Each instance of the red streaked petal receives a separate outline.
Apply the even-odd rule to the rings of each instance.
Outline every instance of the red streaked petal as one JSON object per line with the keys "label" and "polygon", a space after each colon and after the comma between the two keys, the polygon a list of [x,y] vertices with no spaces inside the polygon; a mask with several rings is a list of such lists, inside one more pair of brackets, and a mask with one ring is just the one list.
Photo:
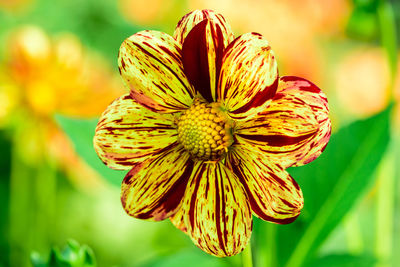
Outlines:
{"label": "red streaked petal", "polygon": [[237,123],[237,143],[252,150],[262,152],[274,162],[285,168],[292,166],[301,165],[308,163],[318,157],[322,152],[329,140],[331,130],[331,126],[328,113],[327,99],[320,89],[305,79],[291,76],[280,77],[279,87],[276,94],[271,104],[267,109],[251,119]]}
{"label": "red streaked petal", "polygon": [[325,148],[329,141],[331,133],[331,121],[329,117],[329,112],[328,101],[325,95],[319,87],[307,80],[299,77],[291,76],[284,76],[279,79],[285,84],[281,85],[282,89],[281,93],[283,98],[274,105],[286,106],[288,102],[296,97],[298,97],[308,105],[315,116],[318,123],[318,131],[303,149],[306,151],[302,159],[296,161],[292,166],[299,166],[307,164],[319,157]]}
{"label": "red streaked petal", "polygon": [[183,197],[189,178],[192,173],[194,165],[188,154],[182,147],[178,145],[164,152],[157,157],[138,164],[128,173],[123,181],[121,191],[121,200],[124,210],[131,216],[141,219],[149,219],[157,221],[167,218],[176,212]]}
{"label": "red streaked petal", "polygon": [[229,154],[228,165],[244,186],[252,209],[255,215],[262,219],[276,223],[285,224],[292,222],[298,217],[303,206],[303,195],[298,185],[290,175],[281,167],[273,163],[266,157],[259,153],[251,152],[241,147],[237,147]]}
{"label": "red streaked petal", "polygon": [[94,147],[100,159],[109,167],[115,169],[130,169],[133,165],[144,161],[149,157],[156,155],[173,144],[178,141],[176,127],[174,124],[174,117],[170,114],[158,114],[147,109],[132,99],[130,95],[125,95],[115,100],[103,113],[97,125],[94,138]]}
{"label": "red streaked petal", "polygon": [[251,234],[252,224],[252,218],[250,209],[246,195],[242,186],[232,172],[221,163],[209,164],[211,163],[197,163],[199,167],[193,174],[189,182],[181,207],[184,218],[184,223],[187,228],[187,233],[195,244],[207,253],[220,257],[231,256],[236,254],[242,251],[248,243]]}
{"label": "red streaked petal", "polygon": [[272,100],[275,94],[278,84],[278,72],[277,63],[274,54],[267,41],[260,34],[254,33],[247,33],[235,39],[226,49],[222,61],[222,65],[217,90],[218,100],[224,104],[228,111],[229,116],[236,120],[241,120],[250,118],[266,108]]}
{"label": "red streaked petal", "polygon": [[194,97],[194,90],[188,81],[183,71],[183,67],[181,57],[181,45],[170,36],[164,33],[155,31],[143,31],[133,35],[125,40],[120,47],[118,60],[120,73],[123,78],[125,83],[130,90],[133,98],[147,108],[151,110],[160,112],[171,113],[184,110],[191,104]]}
{"label": "red streaked petal", "polygon": [[185,210],[181,208],[179,208],[175,214],[170,217],[170,219],[173,225],[180,230],[187,234],[187,227],[184,220],[185,216],[184,215]]}
{"label": "red streaked petal", "polygon": [[216,101],[216,88],[222,62],[222,57],[225,49],[229,42],[231,41],[218,23],[213,20],[206,19],[199,23],[190,31],[185,40],[182,47],[182,60],[185,74],[198,92],[210,103]]}
{"label": "red streaked petal", "polygon": [[211,10],[195,10],[182,17],[175,29],[173,37],[181,44],[185,43],[184,42],[186,37],[189,33],[197,24],[206,19],[207,19],[213,22],[213,24],[217,24],[222,31],[225,40],[229,43],[234,39],[234,36],[230,26],[222,15],[215,12]]}

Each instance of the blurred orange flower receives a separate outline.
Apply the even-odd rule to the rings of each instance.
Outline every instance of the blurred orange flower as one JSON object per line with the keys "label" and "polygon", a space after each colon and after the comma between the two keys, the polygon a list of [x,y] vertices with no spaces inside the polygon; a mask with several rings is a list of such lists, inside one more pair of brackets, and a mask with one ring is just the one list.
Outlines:
{"label": "blurred orange flower", "polygon": [[335,90],[337,94],[338,100],[341,105],[346,111],[359,116],[365,117],[381,111],[387,106],[389,98],[389,93],[390,73],[385,53],[381,48],[375,47],[368,47],[364,46],[353,50],[342,59],[338,63],[335,76],[336,86]]}
{"label": "blurred orange flower", "polygon": [[[1,115],[3,122],[7,121],[7,116],[12,117],[11,121],[17,120],[19,124],[28,125],[27,120],[36,121],[35,128],[39,128],[42,142],[47,155],[57,159],[63,167],[76,170],[77,166],[81,165],[63,132],[59,130],[53,119],[54,113],[82,118],[96,117],[116,96],[121,94],[121,82],[118,77],[114,76],[113,72],[104,60],[99,56],[84,49],[78,38],[71,34],[64,34],[54,38],[47,36],[40,28],[33,26],[26,26],[12,33],[7,43],[6,62],[2,67],[5,71],[1,77],[0,100],[8,109],[8,113],[3,111]],[[38,155],[26,156],[34,159]],[[35,154],[37,150],[30,153]]]}
{"label": "blurred orange flower", "polygon": [[175,24],[178,16],[183,12],[184,8],[181,0],[149,0],[145,1],[129,0],[119,0],[118,2],[119,8],[123,16],[129,21],[135,24],[144,25],[156,25],[161,28],[169,29],[171,25]]}
{"label": "blurred orange flower", "polygon": [[121,93],[119,79],[113,76],[111,71],[101,58],[84,50],[81,43],[74,35],[64,34],[52,40],[40,29],[29,25],[19,30],[10,38],[9,49],[10,57],[7,68],[10,72],[12,82],[16,83],[22,92],[23,100],[36,115],[48,116],[57,113],[69,116],[93,117],[99,114],[115,96]]}

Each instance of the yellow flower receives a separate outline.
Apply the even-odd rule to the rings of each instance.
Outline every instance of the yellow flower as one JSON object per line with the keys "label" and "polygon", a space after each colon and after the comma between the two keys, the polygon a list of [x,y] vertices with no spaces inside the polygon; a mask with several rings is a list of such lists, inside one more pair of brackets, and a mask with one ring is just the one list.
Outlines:
{"label": "yellow flower", "polygon": [[[73,149],[69,140],[56,124],[53,118],[53,114],[59,114],[78,117],[91,118],[103,110],[114,99],[122,93],[121,85],[102,59],[86,50],[78,38],[71,34],[63,34],[51,39],[41,28],[35,26],[23,26],[11,32],[6,44],[6,59],[0,66],[2,71],[0,75],[0,104],[4,107],[0,113],[0,127],[12,127],[25,128],[17,131],[23,134],[19,143],[24,149],[23,156],[29,163],[37,165],[37,161],[44,160],[38,155],[45,155],[50,159],[56,158],[58,163],[76,178],[84,171],[89,172],[88,167],[81,162]],[[76,179],[77,184],[87,186],[88,179]]]}
{"label": "yellow flower", "polygon": [[[9,41],[7,68],[10,80],[5,82],[15,84],[20,88],[22,101],[27,105],[35,115],[47,117],[56,113],[70,116],[91,117],[100,112],[112,99],[122,92],[118,87],[119,83],[115,81],[103,60],[84,49],[79,39],[71,34],[63,34],[51,40],[40,28],[33,26],[26,26],[19,29],[12,35]],[[95,96],[97,101],[92,101]]]}
{"label": "yellow flower", "polygon": [[302,190],[284,168],[306,164],[318,157],[328,142],[331,130],[326,97],[318,87],[304,79],[291,76],[279,77],[275,56],[268,43],[259,33],[247,33],[235,38],[224,17],[209,10],[196,10],[183,17],[175,29],[174,37],[155,31],[143,31],[135,34],[124,41],[119,52],[119,62],[120,72],[130,92],[114,101],[101,116],[93,142],[98,155],[109,167],[117,169],[130,169],[122,184],[121,200],[125,211],[133,217],[157,221],[170,218],[174,225],[188,234],[196,245],[210,254],[222,257],[234,255],[243,250],[250,238],[252,226],[252,212],[262,219],[281,224],[293,222],[303,207]]}
{"label": "yellow flower", "polygon": [[384,49],[365,46],[352,50],[338,62],[335,76],[337,97],[340,103],[345,109],[347,114],[352,114],[366,117],[376,113],[384,109],[388,105],[390,94],[389,90],[390,76],[390,71],[385,56]]}

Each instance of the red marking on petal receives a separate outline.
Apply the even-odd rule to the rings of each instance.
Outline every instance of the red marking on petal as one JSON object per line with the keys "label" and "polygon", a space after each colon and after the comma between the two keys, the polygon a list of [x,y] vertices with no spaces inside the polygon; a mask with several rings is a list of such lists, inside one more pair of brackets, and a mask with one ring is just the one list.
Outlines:
{"label": "red marking on petal", "polygon": [[[215,65],[216,77],[214,88],[216,87],[222,63],[222,59],[225,48],[224,45],[224,36],[220,25],[216,24],[209,20],[205,19],[194,27],[189,33],[185,39],[182,48],[182,59],[184,70],[184,72],[197,91],[209,102],[213,102],[210,80],[210,66]],[[208,62],[208,54],[211,53],[210,49],[215,49],[215,62]],[[207,28],[209,27],[211,34],[211,36],[207,36]],[[208,41],[207,37],[211,37],[213,39]],[[204,14],[205,17],[208,14]]]}
{"label": "red marking on petal", "polygon": [[[264,220],[272,222],[279,224],[288,224],[296,220],[296,218],[300,215],[298,214],[294,216],[294,217],[282,219],[278,219],[270,216],[264,213],[259,206],[252,193],[248,193],[247,195],[252,211],[258,216]],[[251,191],[247,183],[245,178],[239,168],[236,164],[231,164],[232,171],[233,171],[236,176],[237,176],[247,192],[251,192]]]}
{"label": "red marking on petal", "polygon": [[145,213],[139,213],[137,218],[142,219],[148,219],[154,217],[154,213],[161,209],[163,211],[161,212],[166,214],[174,209],[178,206],[184,195],[188,181],[193,170],[194,165],[193,161],[189,159],[187,163],[187,166],[185,170],[177,181],[169,190],[158,202],[162,206],[157,206]]}
{"label": "red marking on petal", "polygon": [[260,91],[253,97],[253,101],[250,101],[245,105],[231,112],[234,114],[237,114],[244,113],[251,109],[251,108],[255,108],[260,106],[264,104],[267,101],[273,98],[274,98],[278,85],[279,81],[278,77],[277,77],[273,84]]}
{"label": "red marking on petal", "polygon": [[208,55],[206,35],[206,29],[208,20],[204,20],[193,28],[187,36],[183,44],[182,49],[182,63],[183,61],[184,72],[197,91],[209,102],[213,102],[211,92],[209,71],[208,64]]}
{"label": "red marking on petal", "polygon": [[191,184],[191,186],[195,186],[193,193],[191,197],[189,213],[189,221],[192,226],[194,226],[195,217],[195,213],[196,199],[198,197],[198,193],[200,182],[200,177],[197,176],[199,176],[205,171],[206,171],[207,164],[203,164],[198,172],[194,174],[195,185]]}
{"label": "red marking on petal", "polygon": [[[178,75],[176,72],[171,69],[171,67],[162,62],[162,61],[153,54],[148,51],[143,47],[139,44],[132,42],[128,44],[127,43],[127,47],[132,46],[134,46],[138,48],[141,52],[145,54],[149,57],[154,59],[154,60],[158,62],[177,78],[184,87],[191,97],[193,97],[190,90],[189,89]],[[143,42],[142,43],[151,48],[153,48],[153,45],[147,42]],[[166,50],[164,49],[163,49],[164,51]]]}
{"label": "red marking on petal", "polygon": [[315,134],[314,132],[309,134],[294,137],[282,135],[253,135],[237,134],[240,136],[249,140],[253,140],[261,142],[266,142],[270,146],[285,146],[297,144],[304,140],[308,139],[309,138]]}
{"label": "red marking on petal", "polygon": [[156,112],[157,112],[164,109],[163,108],[153,100],[149,97],[133,89],[131,91],[130,89],[130,94],[131,98],[135,100],[136,102],[140,104],[144,107],[151,111]]}
{"label": "red marking on petal", "polygon": [[123,58],[121,58],[121,64],[123,69],[125,70],[126,66],[125,61],[124,62]]}
{"label": "red marking on petal", "polygon": [[321,89],[311,82],[303,78],[294,76],[284,76],[279,78],[285,82],[293,81],[294,82],[302,81],[307,83],[310,85],[308,86],[299,86],[299,89],[305,91],[316,93],[320,93],[321,91]]}
{"label": "red marking on petal", "polygon": [[[221,214],[221,211],[223,212],[225,211],[225,198],[220,196],[224,196],[223,191],[223,180],[221,174],[217,175],[216,174],[215,183],[215,201],[216,199],[215,208],[215,213],[216,219],[215,217],[217,235],[220,246],[223,250],[226,255],[226,251],[223,240],[221,228],[221,223],[220,225],[221,217],[224,221],[224,214]],[[216,178],[220,176],[220,179]],[[225,227],[225,222],[223,224]],[[221,210],[221,206],[222,206],[222,210]],[[215,171],[217,171],[216,168]],[[222,203],[219,202],[222,201]],[[222,191],[221,193],[219,192]]]}

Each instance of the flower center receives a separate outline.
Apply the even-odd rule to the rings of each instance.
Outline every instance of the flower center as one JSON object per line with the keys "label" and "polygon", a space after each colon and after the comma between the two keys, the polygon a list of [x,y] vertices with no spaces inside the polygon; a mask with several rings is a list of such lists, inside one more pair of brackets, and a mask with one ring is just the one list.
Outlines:
{"label": "flower center", "polygon": [[191,107],[184,112],[178,120],[178,138],[180,142],[184,147],[192,156],[194,158],[201,160],[219,160],[225,155],[229,146],[233,143],[232,132],[232,125],[219,106],[218,103],[207,104],[196,98]]}

